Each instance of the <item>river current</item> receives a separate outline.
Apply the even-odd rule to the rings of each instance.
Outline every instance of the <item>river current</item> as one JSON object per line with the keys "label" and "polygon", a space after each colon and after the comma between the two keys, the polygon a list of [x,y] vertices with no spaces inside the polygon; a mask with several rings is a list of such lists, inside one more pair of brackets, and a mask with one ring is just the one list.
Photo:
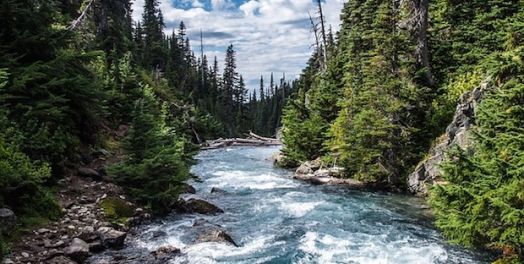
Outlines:
{"label": "river current", "polygon": [[[183,254],[173,259],[171,263],[193,263],[197,264],[214,263],[356,263],[367,264],[488,263],[487,256],[448,244],[431,224],[422,201],[413,197],[355,191],[339,186],[314,186],[292,179],[292,172],[273,167],[269,157],[279,149],[275,147],[261,148],[248,147],[213,150],[201,152],[197,157],[197,163],[191,171],[203,181],[189,181],[197,190],[196,196],[219,206],[225,213],[213,216],[174,214],[140,229],[137,236],[131,239],[130,244],[123,252],[150,252],[162,246],[170,245],[180,248]],[[192,224],[198,219],[204,219],[213,224],[222,226],[240,246],[236,247],[230,244],[210,242],[195,244]],[[153,238],[155,231],[163,231],[168,235],[158,238]],[[209,193],[212,187],[223,189],[225,193]]]}

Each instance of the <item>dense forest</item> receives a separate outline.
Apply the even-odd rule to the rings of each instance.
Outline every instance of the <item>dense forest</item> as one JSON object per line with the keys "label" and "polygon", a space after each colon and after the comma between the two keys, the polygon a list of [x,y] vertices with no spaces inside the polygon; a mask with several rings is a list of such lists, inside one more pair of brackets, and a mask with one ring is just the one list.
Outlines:
{"label": "dense forest", "polygon": [[[120,161],[106,169],[113,181],[124,187],[137,201],[157,213],[166,213],[177,199],[183,182],[189,177],[189,167],[198,144],[207,139],[240,136],[251,130],[267,135],[274,135],[290,84],[283,79],[276,85],[272,79],[268,88],[261,82],[259,98],[248,92],[242,77],[237,71],[236,54],[233,45],[228,47],[223,70],[219,71],[219,63],[215,57],[211,66],[204,53],[198,58],[191,49],[184,22],[170,35],[164,33],[165,25],[157,0],[146,0],[141,22],[137,23],[131,20],[131,1],[63,1],[1,0],[0,5],[0,186],[0,207],[11,208],[19,219],[21,229],[59,218],[62,212],[54,196],[57,182],[75,169],[78,164],[85,164],[87,154],[91,152],[109,151],[122,154]],[[6,253],[10,237],[0,236],[0,253]],[[114,137],[122,130],[127,132],[124,138]]]}
{"label": "dense forest", "polygon": [[436,214],[436,224],[451,241],[468,246],[494,249],[504,253],[504,261],[515,263],[522,261],[524,241],[524,162],[524,107],[523,63],[524,19],[524,3],[520,1],[453,1],[449,0],[381,1],[350,0],[346,3],[342,12],[342,25],[334,45],[325,44],[329,49],[318,48],[298,82],[297,95],[286,107],[283,115],[285,159],[281,165],[294,167],[304,161],[320,158],[327,164],[335,163],[345,169],[345,177],[400,190],[406,189],[407,176],[426,155],[450,122],[461,95],[484,84],[489,87],[482,101],[475,111],[475,126],[470,132],[471,143],[465,148],[456,147],[449,151],[447,160],[443,165],[443,183],[433,187],[430,192],[430,202]]}

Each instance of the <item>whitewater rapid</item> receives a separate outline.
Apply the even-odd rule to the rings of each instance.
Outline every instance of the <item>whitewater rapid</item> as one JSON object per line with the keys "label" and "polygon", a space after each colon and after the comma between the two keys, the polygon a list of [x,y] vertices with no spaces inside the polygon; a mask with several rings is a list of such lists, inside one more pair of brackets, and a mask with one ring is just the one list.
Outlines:
{"label": "whitewater rapid", "polygon": [[[160,247],[170,245],[181,249],[182,255],[172,259],[170,263],[193,263],[197,264],[214,263],[354,263],[367,264],[482,263],[488,263],[488,256],[473,252],[448,244],[432,226],[425,213],[424,206],[419,199],[397,195],[360,192],[337,186],[314,186],[292,179],[292,172],[273,167],[269,157],[279,149],[275,147],[261,148],[250,147],[204,151],[197,156],[197,163],[191,171],[203,181],[189,181],[197,190],[197,195],[186,195],[185,199],[194,196],[210,201],[223,209],[225,213],[213,216],[174,214],[142,228],[124,252],[142,252],[146,254]],[[209,242],[196,244],[193,222],[198,219],[204,219],[225,229],[240,246],[236,247],[228,244]],[[209,193],[214,186],[223,189],[225,193]],[[154,238],[155,231],[164,231],[166,236]]]}

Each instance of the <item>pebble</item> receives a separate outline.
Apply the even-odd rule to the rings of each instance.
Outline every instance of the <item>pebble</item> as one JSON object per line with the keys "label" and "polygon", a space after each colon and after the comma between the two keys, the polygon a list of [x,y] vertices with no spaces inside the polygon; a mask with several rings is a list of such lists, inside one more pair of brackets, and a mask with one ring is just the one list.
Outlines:
{"label": "pebble", "polygon": [[30,255],[26,252],[22,252],[21,255],[23,258],[28,258]]}

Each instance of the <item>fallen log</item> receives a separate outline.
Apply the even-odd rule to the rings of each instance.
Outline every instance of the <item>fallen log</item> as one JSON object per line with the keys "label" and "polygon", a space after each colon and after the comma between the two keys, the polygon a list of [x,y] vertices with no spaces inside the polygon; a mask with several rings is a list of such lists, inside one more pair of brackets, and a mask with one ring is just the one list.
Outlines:
{"label": "fallen log", "polygon": [[225,147],[234,146],[274,146],[281,145],[281,143],[278,139],[262,137],[255,134],[250,131],[250,136],[247,138],[238,138],[222,139],[222,138],[215,140],[207,141],[201,144],[201,150],[206,150],[217,149]]}
{"label": "fallen log", "polygon": [[259,140],[273,142],[271,141],[276,141],[280,142],[279,140],[275,138],[271,138],[260,136],[256,134],[251,131],[249,131],[249,134],[250,138],[258,139]]}

